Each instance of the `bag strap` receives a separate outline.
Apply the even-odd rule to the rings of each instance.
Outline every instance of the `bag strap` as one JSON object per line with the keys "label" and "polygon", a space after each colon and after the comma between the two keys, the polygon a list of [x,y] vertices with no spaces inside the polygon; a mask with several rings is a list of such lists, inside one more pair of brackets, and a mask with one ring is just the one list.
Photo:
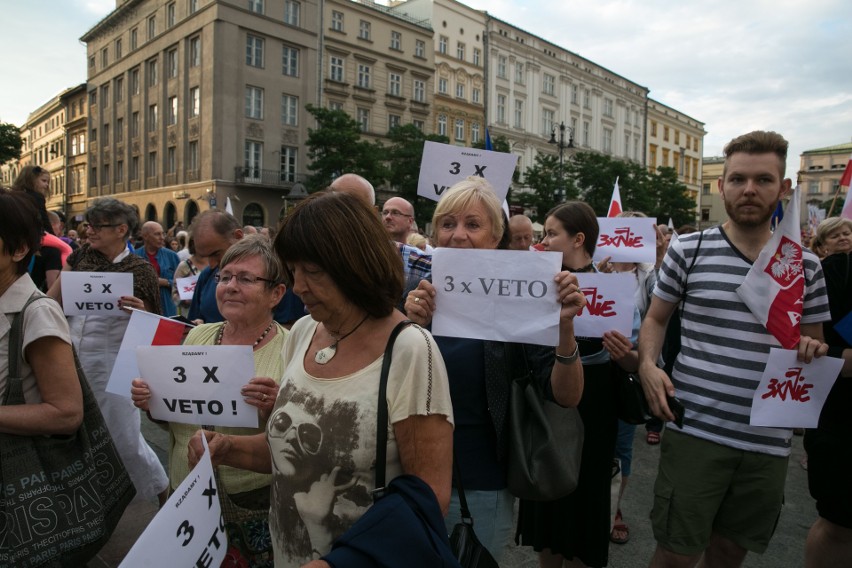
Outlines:
{"label": "bag strap", "polygon": [[454,449],[454,458],[453,462],[454,476],[454,482],[459,498],[462,522],[473,526],[473,518],[468,506],[465,495],[462,482],[460,469]]}
{"label": "bag strap", "polygon": [[682,294],[680,306],[680,316],[682,320],[685,307],[684,307],[687,300],[687,292],[689,280],[689,276],[696,262],[697,256],[698,258],[700,248],[703,238],[704,231],[699,231],[698,241],[688,268],[685,274],[685,278],[682,290]]}
{"label": "bag strap", "polygon": [[21,370],[23,366],[23,355],[22,351],[23,339],[23,323],[25,311],[30,304],[37,300],[47,296],[38,290],[35,290],[18,313],[14,316],[9,335],[9,349],[8,353],[9,363],[9,373],[7,389],[3,401],[3,405],[15,404],[20,404],[24,403]]}
{"label": "bag strap", "polygon": [[387,395],[387,388],[393,348],[396,338],[404,328],[413,323],[409,320],[405,320],[395,326],[390,335],[385,349],[380,378],[377,409],[376,455],[375,478],[375,488],[372,492],[374,502],[382,497],[386,488],[386,467],[388,418]]}

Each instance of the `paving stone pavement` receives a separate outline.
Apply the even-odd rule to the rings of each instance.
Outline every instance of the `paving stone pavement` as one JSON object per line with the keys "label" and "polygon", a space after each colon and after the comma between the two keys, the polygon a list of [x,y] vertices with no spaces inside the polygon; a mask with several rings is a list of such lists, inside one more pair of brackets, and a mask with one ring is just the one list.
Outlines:
{"label": "paving stone pavement", "polygon": [[[635,435],[632,474],[622,505],[625,522],[629,525],[631,538],[627,545],[610,544],[609,566],[613,568],[641,568],[647,566],[655,545],[648,518],[653,498],[653,487],[660,447],[646,445],[644,428],[638,427]],[[748,568],[777,568],[804,566],[804,544],[808,529],[816,518],[816,510],[807,488],[807,474],[798,463],[804,455],[801,436],[794,436],[793,452],[789,462],[785,496],[785,505],[775,534],[766,553],[762,555],[748,554],[743,567]],[[89,563],[89,568],[113,568],[118,566],[126,553],[156,513],[157,507],[155,502],[136,501],[129,506],[112,538],[96,558]],[[501,568],[538,568],[536,554],[529,547],[516,547],[513,543],[506,548],[501,564]],[[165,466],[168,437],[166,432],[150,422],[143,415],[142,422],[144,435]]]}

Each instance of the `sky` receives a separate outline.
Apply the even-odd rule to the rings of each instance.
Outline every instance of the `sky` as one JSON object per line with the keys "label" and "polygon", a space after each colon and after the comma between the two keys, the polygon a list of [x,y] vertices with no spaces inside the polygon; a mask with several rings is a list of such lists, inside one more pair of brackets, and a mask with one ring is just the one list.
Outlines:
{"label": "sky", "polygon": [[[468,6],[489,11],[492,15],[552,42],[651,90],[650,97],[705,123],[704,156],[720,156],[724,145],[735,136],[755,129],[776,130],[790,141],[787,175],[795,179],[801,151],[852,142],[852,2],[845,0],[718,0],[714,2],[652,0],[467,0]],[[20,124],[36,109],[61,91],[85,81],[86,52],[78,38],[114,8],[115,0],[30,0],[4,5],[4,19],[17,24],[5,26],[0,38],[2,88],[0,92],[0,121]]]}

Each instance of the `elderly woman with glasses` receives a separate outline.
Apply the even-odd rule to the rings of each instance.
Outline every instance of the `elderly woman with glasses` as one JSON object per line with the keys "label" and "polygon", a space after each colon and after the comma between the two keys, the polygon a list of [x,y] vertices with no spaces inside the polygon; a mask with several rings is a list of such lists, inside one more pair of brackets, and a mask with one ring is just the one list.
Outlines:
{"label": "elderly woman with glasses", "polygon": [[[318,193],[302,201],[285,219],[274,245],[284,264],[288,280],[311,314],[294,324],[283,351],[284,367],[282,385],[267,425],[267,435],[237,436],[207,432],[212,462],[272,474],[270,524],[276,567],[329,566],[318,559],[331,551],[332,543],[357,521],[372,503],[370,492],[374,487],[379,379],[387,340],[404,316],[394,308],[402,294],[403,280],[399,255],[373,210],[357,198],[345,193]],[[446,371],[431,334],[415,325],[401,331],[394,344],[386,398],[388,410],[387,480],[403,473],[415,474],[431,486],[444,511],[449,501],[452,455],[452,417]],[[191,442],[190,457],[194,462],[203,452],[199,433]]]}
{"label": "elderly woman with glasses", "polygon": [[[253,348],[256,377],[242,389],[246,402],[258,408],[260,425],[265,424],[278,391],[278,383],[283,373],[281,354],[288,331],[273,319],[273,310],[285,293],[282,266],[268,239],[260,235],[248,235],[229,248],[222,258],[216,278],[216,299],[218,308],[226,320],[222,322],[201,325],[191,330],[184,341],[184,345],[249,345]],[[230,546],[228,554],[231,560],[242,559],[234,565],[253,566],[267,566],[271,561],[271,546],[268,523],[270,475],[220,465],[217,472],[220,483],[219,495]],[[175,490],[188,474],[188,444],[198,425],[170,422],[169,473],[171,489]],[[139,378],[132,383],[131,395],[135,405],[147,413],[151,394],[148,384]],[[215,431],[225,435],[252,435],[265,431],[261,428],[216,427]]]}
{"label": "elderly woman with glasses", "polygon": [[[147,499],[157,497],[162,505],[167,497],[168,479],[158,458],[141,434],[140,416],[129,399],[105,390],[130,318],[111,315],[75,315],[68,318],[71,334],[83,368],[117,448],[140,497]],[[131,206],[112,198],[99,198],[85,212],[87,243],[69,256],[63,271],[129,273],[133,275],[133,295],[120,297],[119,307],[126,311],[130,308],[156,313],[160,311],[157,277],[151,265],[128,250],[127,242],[138,224],[137,214]],[[62,303],[62,277],[50,289],[49,294]]]}

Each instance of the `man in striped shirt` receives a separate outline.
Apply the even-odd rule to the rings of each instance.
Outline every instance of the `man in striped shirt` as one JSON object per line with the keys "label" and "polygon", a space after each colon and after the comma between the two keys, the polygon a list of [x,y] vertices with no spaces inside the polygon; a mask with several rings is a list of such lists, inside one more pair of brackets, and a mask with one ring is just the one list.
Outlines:
{"label": "man in striped shirt", "polygon": [[[653,413],[666,421],[676,418],[666,396],[679,398],[684,408],[682,429],[668,428],[663,439],[652,519],[657,548],[650,563],[651,567],[692,567],[702,558],[705,567],[740,567],[748,551],[762,553],[768,545],[781,509],[792,435],[792,430],[749,426],[751,403],[766,364],[770,348],[781,345],[751,313],[735,292],[771,235],[770,219],[779,202],[791,189],[791,180],[784,178],[788,141],[774,132],[757,131],[735,138],[725,148],[725,167],[719,185],[729,219],[719,226],[672,241],[661,269],[651,305],[642,326],[639,339],[640,375]],[[827,352],[820,323],[830,318],[823,274],[818,260],[809,250],[802,254],[805,277],[799,360],[808,361]],[[681,348],[670,379],[656,364],[669,318],[682,300]]]}

